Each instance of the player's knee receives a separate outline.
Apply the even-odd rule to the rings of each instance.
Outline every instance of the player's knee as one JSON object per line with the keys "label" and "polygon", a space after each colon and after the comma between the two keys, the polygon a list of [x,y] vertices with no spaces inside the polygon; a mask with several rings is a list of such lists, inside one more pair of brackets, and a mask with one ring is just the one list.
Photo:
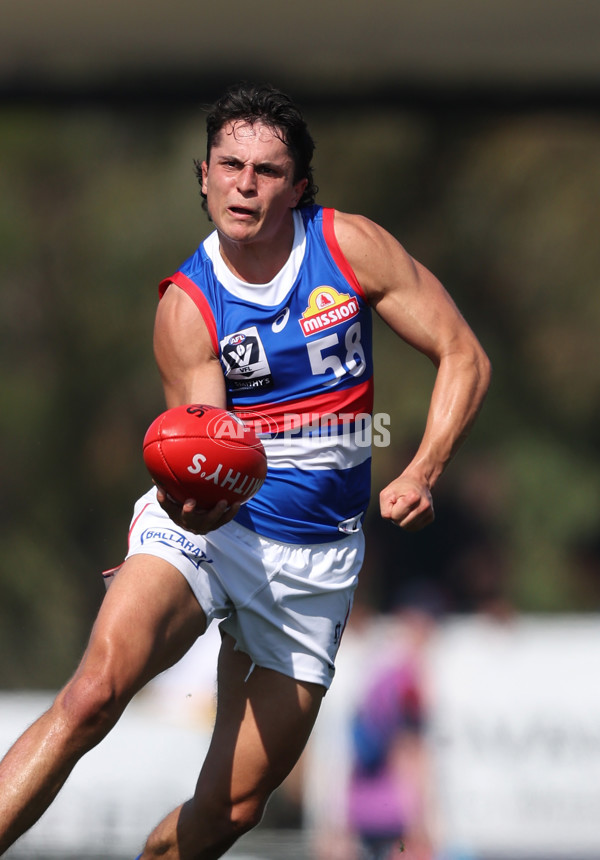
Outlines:
{"label": "player's knee", "polygon": [[229,811],[229,820],[233,831],[238,837],[251,830],[259,824],[263,817],[267,801],[257,796],[248,798],[233,805]]}
{"label": "player's knee", "polygon": [[214,796],[198,804],[199,797],[195,797],[193,817],[190,821],[191,829],[196,830],[202,842],[206,840],[215,846],[230,845],[243,835],[258,825],[262,819],[267,801],[259,797],[248,797],[235,803],[230,800],[220,800]]}
{"label": "player's knee", "polygon": [[229,801],[220,801],[214,796],[201,798],[197,795],[172,814],[176,815],[176,828],[169,826],[169,816],[150,834],[145,846],[144,856],[161,858],[174,851],[176,845],[179,852],[177,856],[184,856],[190,860],[201,860],[206,857],[222,856],[240,837],[258,824],[264,811],[264,804],[253,800],[233,804]]}
{"label": "player's knee", "polygon": [[67,685],[57,699],[56,707],[61,709],[66,724],[72,731],[89,735],[92,742],[104,736],[116,723],[123,711],[126,703],[121,700],[109,675],[99,672],[93,674],[83,673],[76,675]]}

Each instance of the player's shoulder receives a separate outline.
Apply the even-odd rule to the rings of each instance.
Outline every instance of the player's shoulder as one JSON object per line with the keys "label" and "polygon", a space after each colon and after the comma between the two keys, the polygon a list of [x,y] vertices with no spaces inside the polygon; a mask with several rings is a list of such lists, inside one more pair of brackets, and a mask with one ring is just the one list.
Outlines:
{"label": "player's shoulder", "polygon": [[378,224],[369,218],[361,214],[355,213],[351,213],[337,209],[332,209],[336,234],[338,238],[347,234],[354,238],[359,238],[362,236],[369,237],[378,235],[383,228]]}
{"label": "player's shoulder", "polygon": [[336,210],[334,212],[334,228],[336,237],[343,251],[351,256],[357,253],[364,255],[378,254],[390,246],[400,247],[398,241],[383,226],[364,215]]}
{"label": "player's shoulder", "polygon": [[366,216],[334,210],[334,228],[337,241],[343,253],[355,272],[362,286],[371,297],[378,292],[382,284],[390,284],[395,276],[405,271],[412,272],[412,259],[400,243],[387,229]]}
{"label": "player's shoulder", "polygon": [[154,333],[155,344],[165,340],[171,349],[175,344],[180,352],[185,345],[189,348],[194,343],[198,349],[203,346],[215,348],[214,337],[211,333],[213,327],[211,315],[203,305],[198,303],[198,298],[192,290],[186,289],[186,285],[174,280],[167,284],[156,310]]}

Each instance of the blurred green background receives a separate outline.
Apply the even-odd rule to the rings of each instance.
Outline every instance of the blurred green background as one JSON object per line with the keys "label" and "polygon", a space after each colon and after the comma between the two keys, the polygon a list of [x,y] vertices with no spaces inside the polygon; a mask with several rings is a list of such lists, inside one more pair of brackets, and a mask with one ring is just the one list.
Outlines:
{"label": "blurred green background", "polygon": [[315,168],[320,203],[367,215],[387,228],[443,281],[480,337],[494,364],[493,387],[472,436],[438,486],[436,523],[420,535],[404,536],[377,517],[377,492],[407,461],[423,426],[434,370],[378,323],[376,331],[376,410],[391,414],[392,449],[374,448],[373,503],[365,523],[370,547],[358,598],[368,611],[390,612],[416,600],[445,612],[595,612],[600,605],[600,368],[598,338],[600,323],[600,100],[599,3],[538,3],[388,3],[305,3],[301,9],[270,3],[206,7],[191,2],[45,3],[4,3],[0,48],[0,351],[1,433],[0,687],[54,687],[73,669],[103,595],[100,571],[122,560],[133,502],[148,484],[140,453],[145,428],[164,405],[150,345],[158,286],[209,232],[193,172],[193,158],[204,156],[204,105],[239,78],[268,80],[288,90],[303,107],[317,144]]}

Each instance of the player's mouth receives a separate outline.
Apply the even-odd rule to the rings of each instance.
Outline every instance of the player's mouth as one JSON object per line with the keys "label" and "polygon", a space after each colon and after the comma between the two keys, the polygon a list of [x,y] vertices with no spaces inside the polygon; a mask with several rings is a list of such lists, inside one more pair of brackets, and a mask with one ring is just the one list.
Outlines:
{"label": "player's mouth", "polygon": [[239,218],[251,218],[255,217],[255,211],[249,208],[238,206],[231,206],[227,209],[234,217]]}

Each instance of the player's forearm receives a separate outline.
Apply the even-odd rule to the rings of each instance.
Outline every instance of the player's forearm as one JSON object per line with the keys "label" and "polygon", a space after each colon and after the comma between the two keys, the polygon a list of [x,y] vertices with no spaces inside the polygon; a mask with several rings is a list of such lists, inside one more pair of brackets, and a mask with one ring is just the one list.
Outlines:
{"label": "player's forearm", "polygon": [[439,366],[428,413],[425,431],[419,448],[406,471],[423,479],[432,487],[466,438],[480,410],[489,387],[491,375],[491,365],[484,351],[478,345],[467,352],[453,353],[443,358]]}

